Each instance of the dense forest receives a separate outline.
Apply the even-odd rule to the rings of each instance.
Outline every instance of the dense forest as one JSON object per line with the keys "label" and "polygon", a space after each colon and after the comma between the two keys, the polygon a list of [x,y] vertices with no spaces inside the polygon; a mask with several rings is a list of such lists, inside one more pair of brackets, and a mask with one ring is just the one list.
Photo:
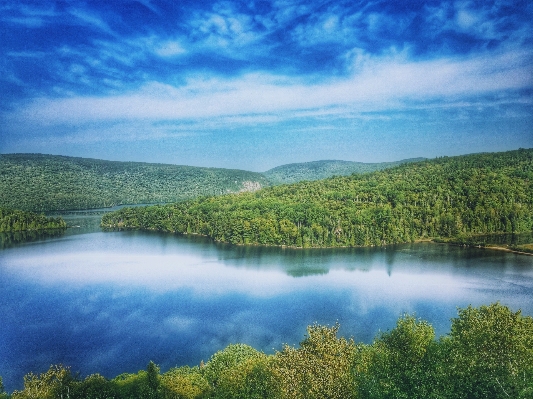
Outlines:
{"label": "dense forest", "polygon": [[0,207],[0,233],[9,232],[18,232],[35,231],[49,229],[62,229],[66,228],[66,222],[60,217],[47,217],[43,214],[38,214],[31,212],[16,210]]}
{"label": "dense forest", "polygon": [[167,203],[197,197],[201,195],[215,195],[256,189],[270,184],[262,174],[248,171],[133,162],[117,162],[83,158],[34,154],[0,154],[0,206],[38,212],[56,210],[82,209],[108,207],[123,204]]}
{"label": "dense forest", "polygon": [[394,329],[380,334],[369,346],[337,335],[339,326],[311,325],[307,330],[307,335],[298,347],[286,346],[274,354],[268,355],[244,344],[233,344],[216,353],[206,362],[194,367],[186,366],[173,368],[163,373],[155,363],[150,362],[146,369],[133,374],[126,373],[109,380],[97,373],[81,378],[62,365],[51,366],[49,370],[40,374],[29,373],[24,378],[24,388],[9,395],[2,391],[0,378],[0,398],[25,399],[39,398],[44,399],[208,399],[350,399],[407,398],[411,399],[446,398],[492,399],[507,398],[533,398],[533,319],[497,303],[477,308],[470,307],[459,310],[458,317],[452,319],[451,332],[437,340],[432,325],[409,314],[399,318]]}
{"label": "dense forest", "polygon": [[39,154],[0,154],[0,205],[24,210],[36,212],[97,208],[126,204],[140,204],[169,203],[198,197],[250,191],[276,184],[290,183],[303,180],[315,180],[336,175],[348,175],[354,173],[363,173],[392,167],[402,163],[418,161],[423,158],[384,163],[363,163],[343,161],[321,161],[306,163],[284,165],[270,170],[262,174],[249,171],[134,162],[117,162],[93,159]]}
{"label": "dense forest", "polygon": [[334,160],[328,160],[300,163],[296,163],[278,166],[263,173],[273,185],[296,183],[300,181],[307,181],[318,180],[336,176],[346,176],[355,173],[367,173],[394,167],[404,163],[417,162],[424,160],[426,158],[414,158],[394,162],[368,163]]}
{"label": "dense forest", "polygon": [[481,234],[531,232],[533,228],[533,148],[499,153],[484,153],[453,157],[445,157],[407,164],[377,172],[271,187],[254,192],[201,198],[169,205],[129,208],[104,215],[101,225],[106,228],[141,228],[188,234],[203,234],[216,240],[238,244],[259,244],[310,247],[363,246],[408,242],[435,237],[461,239]]}

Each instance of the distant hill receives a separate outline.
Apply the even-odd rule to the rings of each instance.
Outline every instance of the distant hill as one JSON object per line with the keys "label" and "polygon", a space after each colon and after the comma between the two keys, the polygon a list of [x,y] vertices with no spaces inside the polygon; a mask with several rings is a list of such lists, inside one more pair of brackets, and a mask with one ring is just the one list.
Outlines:
{"label": "distant hill", "polygon": [[29,211],[43,211],[96,208],[124,204],[161,203],[173,202],[202,196],[251,191],[270,185],[262,174],[249,171],[134,162],[121,162],[62,156],[35,154],[0,154],[0,206]]}
{"label": "distant hill", "polygon": [[377,171],[397,166],[406,163],[417,162],[425,160],[425,158],[413,158],[394,162],[372,163],[368,163],[334,160],[327,160],[299,163],[295,163],[278,166],[263,173],[271,183],[275,185],[295,183],[301,181],[310,181],[319,180],[335,176],[347,176],[356,173],[364,173]]}
{"label": "distant hill", "polygon": [[433,238],[463,242],[482,234],[531,232],[533,228],[533,149],[520,149],[515,151],[446,157],[406,164],[380,171],[270,187],[251,193],[244,193],[197,199],[170,205],[132,208],[126,208],[103,216],[101,225],[107,228],[129,228],[154,229],[185,234],[189,233],[206,235],[215,240],[239,244],[259,244],[301,247],[333,247],[383,245]]}

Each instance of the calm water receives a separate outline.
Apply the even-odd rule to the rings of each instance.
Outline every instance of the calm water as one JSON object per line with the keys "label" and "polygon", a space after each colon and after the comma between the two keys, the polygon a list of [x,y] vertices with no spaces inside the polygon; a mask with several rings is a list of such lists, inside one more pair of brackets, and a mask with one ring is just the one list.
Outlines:
{"label": "calm water", "polygon": [[22,376],[30,371],[43,372],[52,364],[63,363],[85,376],[96,371],[108,377],[145,368],[150,359],[160,364],[163,371],[177,365],[195,365],[231,343],[246,343],[269,353],[282,349],[283,344],[296,344],[304,338],[306,326],[316,322],[330,325],[340,321],[342,334],[368,343],[382,330],[393,328],[398,317],[406,312],[430,321],[439,335],[449,332],[451,318],[457,315],[457,307],[476,306],[497,301],[533,316],[533,257],[489,250],[472,249],[427,243],[367,249],[301,250],[259,247],[241,247],[213,243],[203,238],[139,232],[100,232],[97,228],[99,215],[72,214],[66,217],[69,224],[81,226],[69,230],[63,236],[6,245],[0,252],[0,372],[8,391],[22,387]]}

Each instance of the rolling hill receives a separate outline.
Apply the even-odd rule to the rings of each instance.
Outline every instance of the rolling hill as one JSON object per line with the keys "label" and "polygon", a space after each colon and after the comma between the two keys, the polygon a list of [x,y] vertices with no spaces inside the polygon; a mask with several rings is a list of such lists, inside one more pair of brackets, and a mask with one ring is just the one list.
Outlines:
{"label": "rolling hill", "polygon": [[337,160],[325,160],[301,163],[295,163],[278,166],[263,173],[268,180],[274,185],[295,183],[301,181],[308,181],[319,180],[335,176],[346,176],[355,173],[367,173],[394,167],[405,163],[418,162],[422,161],[426,158],[414,158],[393,162],[371,163],[356,162]]}
{"label": "rolling hill", "polygon": [[128,208],[104,215],[101,226],[109,228],[135,228],[207,235],[215,240],[239,244],[282,245],[300,247],[327,247],[383,245],[432,238],[465,238],[482,234],[531,232],[533,228],[533,149],[521,149],[514,151],[438,158],[421,162],[404,164],[397,167],[376,172],[270,187],[255,192],[204,198],[163,206]]}
{"label": "rolling hill", "polygon": [[35,212],[106,207],[122,204],[167,203],[198,197],[244,191],[252,191],[270,184],[262,174],[249,171],[134,162],[121,162],[62,156],[35,154],[0,154],[0,206]]}

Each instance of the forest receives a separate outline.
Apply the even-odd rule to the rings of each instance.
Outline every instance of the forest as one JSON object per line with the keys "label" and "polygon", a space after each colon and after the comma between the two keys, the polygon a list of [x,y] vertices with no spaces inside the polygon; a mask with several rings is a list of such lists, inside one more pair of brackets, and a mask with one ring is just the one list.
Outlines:
{"label": "forest", "polygon": [[100,374],[92,374],[83,378],[66,366],[54,365],[41,374],[28,373],[24,378],[24,388],[9,395],[3,391],[0,378],[0,398],[7,399],[98,399],[102,398],[115,399],[260,399],[344,399],[367,398],[371,399],[398,398],[420,399],[437,398],[484,398],[533,398],[533,319],[498,303],[485,306],[458,309],[458,316],[451,321],[451,332],[437,339],[433,327],[427,322],[412,315],[404,315],[398,319],[395,328],[378,335],[371,344],[356,343],[353,338],[338,337],[339,325],[330,326],[312,325],[307,328],[307,334],[297,347],[286,345],[279,351],[269,355],[244,344],[232,344],[212,355],[208,361],[195,366],[180,366],[162,372],[157,364],[150,361],[145,369],[135,373],[125,373],[108,380]]}
{"label": "forest", "polygon": [[38,212],[109,207],[124,204],[141,204],[166,203],[208,195],[216,195],[247,190],[252,190],[269,185],[267,179],[260,173],[238,170],[133,162],[118,162],[93,159],[37,154],[0,154],[0,206]]}
{"label": "forest", "polygon": [[112,229],[130,228],[165,231],[182,234],[202,234],[215,240],[237,244],[252,244],[311,247],[371,246],[410,242],[426,239],[444,239],[463,240],[485,234],[504,233],[524,233],[533,231],[533,148],[498,153],[484,153],[453,157],[443,157],[420,162],[403,164],[394,168],[368,173],[269,187],[253,192],[199,198],[172,204],[123,209],[102,216],[102,227]]}
{"label": "forest", "polygon": [[67,227],[66,222],[60,217],[47,217],[43,214],[39,214],[32,212],[22,211],[0,207],[0,233],[13,232],[35,232],[40,230],[55,229],[63,229]]}
{"label": "forest", "polygon": [[100,208],[122,205],[169,203],[198,197],[250,191],[269,186],[306,180],[316,180],[337,175],[348,175],[354,173],[364,173],[389,168],[403,163],[419,161],[424,158],[410,159],[396,162],[368,163],[341,161],[321,161],[283,165],[262,173],[237,170],[135,162],[121,162],[82,158],[37,154],[0,154],[0,206],[38,212]]}

